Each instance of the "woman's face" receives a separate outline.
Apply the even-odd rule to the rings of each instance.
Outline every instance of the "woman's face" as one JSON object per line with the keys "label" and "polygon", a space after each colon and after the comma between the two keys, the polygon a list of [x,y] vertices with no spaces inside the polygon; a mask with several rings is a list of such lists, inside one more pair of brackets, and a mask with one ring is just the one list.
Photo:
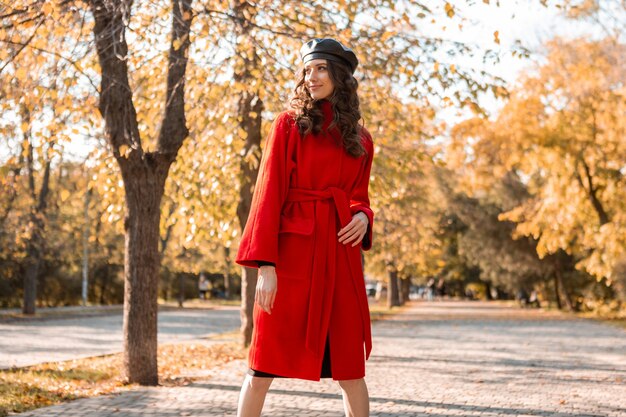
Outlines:
{"label": "woman's face", "polygon": [[315,100],[319,100],[327,98],[333,93],[334,85],[330,77],[327,60],[323,59],[314,59],[306,63],[304,68],[305,74],[305,85],[311,96]]}

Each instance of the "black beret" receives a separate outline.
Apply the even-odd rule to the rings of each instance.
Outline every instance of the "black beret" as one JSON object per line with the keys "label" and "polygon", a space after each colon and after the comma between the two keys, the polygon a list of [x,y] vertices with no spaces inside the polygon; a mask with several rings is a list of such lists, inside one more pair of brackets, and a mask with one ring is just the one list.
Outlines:
{"label": "black beret", "polygon": [[336,40],[329,38],[320,39],[316,38],[304,44],[300,51],[302,57],[303,63],[316,59],[324,59],[342,63],[349,66],[353,74],[358,64],[358,59],[352,50],[344,46]]}

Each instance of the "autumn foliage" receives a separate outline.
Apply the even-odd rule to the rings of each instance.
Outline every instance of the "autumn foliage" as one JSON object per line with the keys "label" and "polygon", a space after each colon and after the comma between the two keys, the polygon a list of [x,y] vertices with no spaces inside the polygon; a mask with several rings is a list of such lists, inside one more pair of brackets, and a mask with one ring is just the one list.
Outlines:
{"label": "autumn foliage", "polygon": [[[227,274],[235,289],[240,271],[229,256],[238,243],[245,188],[250,186],[263,144],[249,140],[254,134],[263,139],[274,116],[286,107],[302,39],[316,34],[336,36],[366,56],[357,72],[365,125],[374,137],[377,152],[371,179],[371,198],[376,214],[374,249],[365,258],[367,276],[398,286],[398,304],[408,296],[408,284],[423,285],[430,277],[445,278],[450,294],[462,296],[470,284],[507,297],[537,289],[543,300],[579,310],[606,304],[617,308],[626,298],[626,171],[624,42],[612,35],[596,39],[553,39],[544,46],[545,60],[528,69],[513,86],[463,64],[454,57],[474,54],[488,61],[500,43],[501,31],[482,50],[422,33],[425,21],[463,24],[456,1],[429,8],[416,1],[409,8],[393,7],[382,1],[297,2],[288,7],[281,2],[196,2],[184,18],[192,19],[189,37],[171,38],[173,4],[158,1],[144,7],[136,3],[124,24],[129,51],[123,59],[128,68],[128,85],[136,118],[136,139],[110,141],[99,106],[103,76],[94,41],[95,18],[86,3],[70,1],[17,1],[0,9],[0,297],[2,307],[23,306],[26,275],[37,281],[36,302],[38,306],[80,303],[84,260],[87,256],[89,303],[119,303],[123,301],[125,219],[128,187],[120,168],[127,160],[159,156],[168,134],[163,128],[168,100],[166,85],[173,54],[189,43],[184,95],[185,137],[170,164],[160,205],[158,253],[160,257],[159,298],[194,296],[196,275],[203,271]],[[464,121],[442,122],[439,112],[454,107],[466,110]],[[481,98],[494,93],[503,106],[491,115],[480,105]],[[597,9],[568,9],[572,18],[592,17]],[[383,25],[357,23],[366,12]]]}

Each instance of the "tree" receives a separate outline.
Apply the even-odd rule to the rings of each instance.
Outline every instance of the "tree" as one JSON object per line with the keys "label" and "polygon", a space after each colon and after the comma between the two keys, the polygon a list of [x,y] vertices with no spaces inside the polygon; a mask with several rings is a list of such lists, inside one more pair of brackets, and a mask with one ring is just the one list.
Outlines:
{"label": "tree", "polygon": [[185,74],[192,16],[191,0],[172,0],[172,26],[167,73],[166,98],[155,151],[148,151],[143,149],[129,78],[128,59],[131,55],[126,40],[126,28],[131,17],[132,1],[94,0],[88,3],[94,19],[93,29],[101,71],[101,80],[99,109],[105,121],[105,132],[111,151],[119,165],[124,183],[126,211],[125,226],[126,235],[124,319],[124,364],[127,381],[148,385],[156,385],[158,381],[156,357],[157,341],[157,301],[158,273],[160,261],[158,246],[159,241],[160,205],[169,169],[188,133],[185,122],[184,99]]}
{"label": "tree", "polygon": [[506,210],[499,215],[499,220],[514,222],[516,226],[512,234],[514,238],[531,237],[536,241],[536,250],[540,258],[552,261],[555,290],[560,292],[569,308],[576,308],[570,296],[572,289],[580,286],[580,273],[574,273],[573,268],[588,272],[607,285],[622,278],[615,274],[626,247],[624,239],[624,163],[626,156],[623,138],[625,130],[623,115],[625,109],[624,92],[619,80],[624,78],[626,69],[618,58],[624,54],[624,46],[611,40],[599,41],[575,40],[568,42],[557,39],[547,44],[547,61],[534,73],[528,74],[493,122],[477,118],[458,125],[454,134],[457,138],[453,145],[463,157],[458,159],[466,172],[464,188],[471,193],[485,192],[511,173],[523,182],[529,197],[515,203],[500,205]]}
{"label": "tree", "polygon": [[366,127],[372,134],[375,146],[375,162],[372,169],[370,187],[371,203],[375,210],[375,242],[370,253],[366,255],[366,271],[388,282],[388,308],[402,303],[399,289],[413,276],[427,275],[437,268],[434,259],[438,249],[433,226],[440,196],[432,184],[433,160],[427,141],[437,131],[432,121],[434,114],[424,102],[403,102],[391,89],[391,85],[366,85],[361,95],[368,105],[364,108]]}
{"label": "tree", "polygon": [[[61,4],[57,11],[49,4],[41,4],[23,8],[18,4],[1,15],[0,41],[6,45],[0,53],[1,62],[0,69],[0,109],[4,119],[0,131],[5,138],[9,156],[6,164],[11,173],[12,190],[6,202],[5,220],[12,216],[16,223],[13,229],[13,241],[18,243],[14,256],[22,263],[23,285],[23,297],[22,310],[24,314],[34,314],[37,300],[37,285],[48,242],[46,228],[48,221],[47,211],[51,196],[51,173],[53,162],[59,163],[63,155],[63,148],[72,133],[68,125],[77,126],[88,123],[88,112],[84,109],[93,103],[91,99],[78,93],[76,77],[80,70],[76,63],[58,53],[73,43],[56,25],[52,18],[58,18],[57,25],[73,25],[80,18]],[[74,47],[75,59],[79,60],[83,51]],[[38,68],[37,76],[28,72],[26,68]],[[23,200],[18,209],[15,203],[19,195]],[[64,17],[59,14],[63,8],[67,12]],[[57,50],[46,49],[51,43]]]}
{"label": "tree", "polygon": [[[260,4],[238,1],[216,3],[205,7],[204,12],[211,17],[224,39],[232,38],[234,56],[230,65],[225,65],[225,72],[234,79],[230,90],[239,99],[236,131],[239,143],[243,144],[241,154],[240,194],[237,212],[241,228],[245,225],[260,158],[261,109],[279,111],[284,109],[286,100],[285,87],[293,84],[292,68],[297,67],[298,51],[302,40],[317,36],[332,36],[352,46],[364,57],[359,70],[364,74],[363,79],[372,84],[394,82],[410,87],[407,91],[416,98],[424,94],[445,97],[449,103],[472,105],[479,92],[488,90],[502,81],[446,61],[438,56],[477,53],[476,49],[464,44],[422,34],[422,22],[428,17],[446,22],[456,20],[455,8],[448,3],[433,8],[415,0],[398,8],[386,2],[375,1],[366,3],[351,1],[325,2],[300,2],[286,7],[284,2],[268,1]],[[248,269],[243,272],[242,317],[242,332],[244,344],[249,343],[256,271]],[[493,52],[485,50],[485,60],[493,59]],[[368,24],[372,15],[378,24]],[[379,38],[384,42],[371,42]],[[464,92],[460,85],[467,87]]]}

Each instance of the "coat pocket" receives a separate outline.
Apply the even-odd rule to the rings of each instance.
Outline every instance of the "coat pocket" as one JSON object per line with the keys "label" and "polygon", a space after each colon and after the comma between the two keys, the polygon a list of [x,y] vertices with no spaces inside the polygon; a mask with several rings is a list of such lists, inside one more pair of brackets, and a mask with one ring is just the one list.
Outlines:
{"label": "coat pocket", "polygon": [[277,275],[296,279],[308,279],[310,276],[313,258],[314,228],[314,220],[307,218],[281,216],[278,241],[278,261],[276,267]]}

